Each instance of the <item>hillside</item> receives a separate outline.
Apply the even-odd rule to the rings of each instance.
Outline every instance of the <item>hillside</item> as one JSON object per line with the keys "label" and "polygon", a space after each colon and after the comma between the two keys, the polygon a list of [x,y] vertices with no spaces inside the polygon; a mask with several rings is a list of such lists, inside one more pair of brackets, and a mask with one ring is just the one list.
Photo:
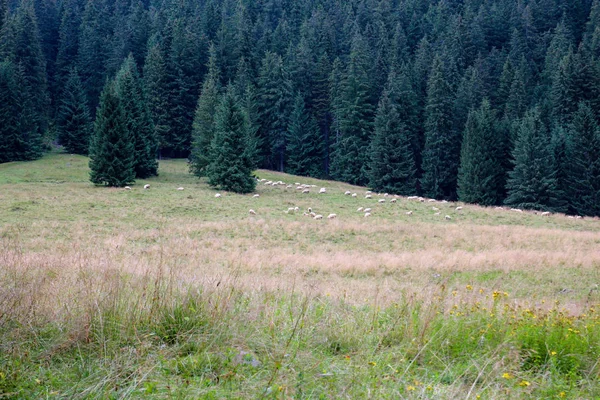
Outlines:
{"label": "hillside", "polygon": [[[189,173],[183,160],[162,160],[158,178],[138,181],[130,190],[95,187],[88,182],[87,157],[53,153],[36,162],[0,164],[0,395],[18,398],[38,397],[47,392],[52,397],[144,397],[235,398],[366,397],[453,398],[480,395],[484,398],[573,396],[589,398],[600,394],[597,384],[600,326],[593,309],[599,304],[600,224],[595,218],[573,219],[560,214],[547,216],[454,203],[426,202],[375,195],[365,200],[365,188],[260,170],[256,174],[262,179],[285,182],[294,186],[258,184],[257,197],[214,191]],[[317,220],[302,215],[309,208],[322,215],[337,214],[337,218]],[[295,183],[316,185],[307,195],[296,189]],[[564,358],[554,365],[549,357],[553,351]],[[572,340],[558,338],[574,330],[578,332]],[[373,208],[368,219],[358,207]],[[356,198],[343,194],[347,190],[358,194]],[[285,213],[291,207],[299,207],[299,212]]]}

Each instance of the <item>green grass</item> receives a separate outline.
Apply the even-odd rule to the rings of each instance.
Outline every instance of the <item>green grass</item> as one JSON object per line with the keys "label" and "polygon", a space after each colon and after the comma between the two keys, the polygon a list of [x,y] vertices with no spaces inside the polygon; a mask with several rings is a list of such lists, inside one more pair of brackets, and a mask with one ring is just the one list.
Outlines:
{"label": "green grass", "polygon": [[[259,170],[260,178],[318,185],[308,196],[284,187],[257,186],[258,198],[225,193],[219,200],[204,182],[189,175],[184,160],[160,161],[160,177],[137,182],[130,190],[95,187],[88,182],[87,158],[53,153],[36,162],[0,164],[0,398],[263,398],[267,399],[358,398],[599,398],[600,319],[597,315],[600,299],[596,284],[600,282],[600,226],[596,219],[573,220],[561,215],[544,217],[465,205],[461,212],[454,209],[459,204],[421,203],[400,198],[396,204],[364,199],[364,188]],[[336,213],[337,219],[317,221],[285,210],[296,206],[323,214]],[[374,208],[371,219],[355,210],[360,206]],[[346,189],[360,194],[358,199],[343,195]],[[441,208],[442,216],[434,216],[433,206]],[[314,193],[326,186],[326,195]]]}

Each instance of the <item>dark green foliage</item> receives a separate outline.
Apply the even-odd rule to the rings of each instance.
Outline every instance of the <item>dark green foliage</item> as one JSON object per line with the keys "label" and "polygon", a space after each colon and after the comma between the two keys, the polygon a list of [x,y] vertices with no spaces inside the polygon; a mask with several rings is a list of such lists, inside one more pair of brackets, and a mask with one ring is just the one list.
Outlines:
{"label": "dark green foliage", "polygon": [[398,81],[394,70],[389,74],[387,87],[379,104],[374,124],[374,132],[369,151],[369,185],[374,190],[405,195],[414,195],[416,191],[417,173],[413,150],[412,136],[406,120],[402,118],[398,101],[401,94],[397,86]]}
{"label": "dark green foliage", "polygon": [[148,50],[144,67],[144,86],[149,108],[155,131],[155,136],[158,140],[161,148],[166,147],[171,128],[169,124],[168,115],[168,101],[167,103],[168,94],[166,64],[164,58],[160,45],[151,39],[148,44]]}
{"label": "dark green foliage", "polygon": [[135,182],[135,147],[133,139],[127,127],[124,110],[113,82],[108,82],[102,92],[94,126],[94,131],[90,148],[90,181],[97,185],[102,185],[120,187]]}
{"label": "dark green foliage", "polygon": [[56,118],[56,125],[59,141],[67,152],[76,154],[87,155],[89,150],[89,146],[90,138],[93,128],[86,97],[80,78],[76,69],[72,69],[67,79],[60,103]]}
{"label": "dark green foliage", "polygon": [[190,156],[190,171],[197,176],[204,176],[206,173],[206,168],[210,162],[210,146],[214,136],[215,126],[215,114],[220,100],[219,91],[220,91],[219,74],[215,50],[214,46],[210,46],[209,71],[205,78],[198,101],[193,124],[192,139],[192,148]]}
{"label": "dark green foliage", "polygon": [[323,154],[324,147],[322,143],[322,138],[316,120],[306,111],[304,99],[301,94],[298,94],[295,99],[287,132],[287,146],[286,150],[287,154],[286,172],[291,174],[304,176],[321,177],[324,171]]}
{"label": "dark green foliage", "polygon": [[565,211],[566,207],[562,200],[563,196],[558,187],[556,163],[551,150],[551,143],[549,134],[541,119],[538,110],[528,111],[520,123],[513,153],[514,169],[510,172],[507,184],[508,196],[505,201],[507,205],[518,208],[557,212]]}
{"label": "dark green foliage", "polygon": [[124,121],[130,136],[134,144],[134,163],[135,177],[142,179],[158,175],[158,163],[156,159],[158,147],[158,143],[147,102],[134,58],[131,54],[125,61],[117,74],[115,81],[115,89],[121,105],[123,109]]}
{"label": "dark green foliage", "polygon": [[569,192],[569,203],[578,214],[583,215],[600,216],[600,131],[592,109],[586,104],[581,102],[573,118],[570,135],[571,145],[569,151],[567,176]]}
{"label": "dark green foliage", "polygon": [[206,170],[210,185],[221,189],[238,193],[249,193],[255,189],[256,181],[252,176],[252,161],[247,150],[247,120],[245,115],[238,103],[232,86],[229,86],[218,107],[215,122],[215,133],[211,145],[211,161]]}
{"label": "dark green foliage", "polygon": [[498,123],[489,102],[485,99],[478,110],[470,112],[467,121],[462,143],[461,160],[458,177],[458,196],[459,200],[470,203],[478,203],[484,205],[494,205],[499,204],[503,201],[506,176],[506,172],[503,167],[503,159],[505,155],[508,139],[502,130],[498,129]]}
{"label": "dark green foliage", "polygon": [[452,116],[453,100],[452,89],[448,80],[448,75],[441,58],[437,57],[434,61],[429,79],[426,110],[425,135],[425,142],[422,158],[423,175],[421,179],[421,188],[423,195],[433,198],[455,198],[460,148],[460,139],[456,132],[456,128],[452,124]]}

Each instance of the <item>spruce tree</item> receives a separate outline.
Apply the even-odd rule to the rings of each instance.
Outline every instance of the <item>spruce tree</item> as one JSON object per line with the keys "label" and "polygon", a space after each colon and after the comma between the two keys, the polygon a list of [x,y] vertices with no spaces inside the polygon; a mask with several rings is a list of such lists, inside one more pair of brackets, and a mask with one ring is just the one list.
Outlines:
{"label": "spruce tree", "polygon": [[215,113],[219,103],[220,80],[220,76],[217,63],[215,46],[211,45],[209,63],[209,70],[205,78],[198,101],[193,124],[192,139],[192,148],[190,156],[191,163],[190,170],[193,174],[200,177],[206,175],[206,168],[210,162],[210,147],[215,129]]}
{"label": "spruce tree", "polygon": [[459,200],[470,203],[477,203],[483,205],[493,205],[501,203],[505,194],[506,172],[503,167],[503,158],[505,154],[507,142],[502,130],[497,129],[497,122],[494,112],[491,108],[489,101],[483,100],[479,109],[470,112],[468,116],[462,143],[461,160],[458,177],[458,196]]}
{"label": "spruce tree", "polygon": [[134,144],[134,163],[135,177],[142,179],[158,175],[158,163],[156,159],[158,144],[146,98],[138,72],[136,64],[132,54],[131,53],[123,63],[115,79],[115,89],[123,110],[124,120],[131,139]]}
{"label": "spruce tree", "polygon": [[323,149],[322,138],[316,120],[307,112],[302,94],[298,93],[295,98],[289,125],[287,132],[287,155],[286,172],[291,174],[304,176],[323,177]]}
{"label": "spruce tree", "polygon": [[557,212],[563,212],[566,208],[562,201],[563,195],[558,187],[556,176],[556,164],[550,146],[550,137],[542,121],[538,110],[536,109],[527,112],[519,124],[516,142],[513,152],[514,168],[509,174],[507,185],[508,196],[505,200],[504,204],[518,208]]}
{"label": "spruce tree", "polygon": [[600,129],[597,123],[592,109],[586,103],[581,102],[573,118],[570,136],[571,145],[568,154],[568,164],[567,177],[569,188],[569,198],[571,207],[580,215],[600,216]]}
{"label": "spruce tree", "polygon": [[158,141],[160,150],[166,147],[171,127],[168,120],[168,92],[166,70],[166,66],[161,47],[156,38],[148,40],[148,49],[144,65],[143,73],[144,77],[143,81],[149,109],[155,130],[154,134]]}
{"label": "spruce tree", "polygon": [[395,72],[392,70],[389,75],[386,89],[379,103],[374,124],[374,133],[369,150],[369,186],[374,190],[413,196],[416,192],[416,165],[413,152],[412,134],[407,127],[407,123],[401,116],[397,102],[398,95],[396,86],[397,81]]}
{"label": "spruce tree", "polygon": [[452,124],[452,116],[453,98],[452,91],[443,62],[440,57],[436,57],[433,64],[428,84],[425,130],[425,141],[422,159],[423,174],[420,181],[423,195],[433,198],[455,198],[460,148],[459,138]]}
{"label": "spruce tree", "polygon": [[238,193],[249,193],[255,189],[256,181],[252,176],[252,161],[248,155],[246,118],[237,100],[232,86],[230,85],[225,93],[217,110],[214,136],[211,145],[211,161],[207,169],[207,174],[210,185],[221,189]]}
{"label": "spruce tree", "polygon": [[100,185],[121,187],[134,182],[135,178],[135,148],[133,139],[127,127],[123,108],[115,87],[114,82],[107,82],[101,94],[99,107],[96,116],[90,150],[90,179],[93,184]]}
{"label": "spruce tree", "polygon": [[56,125],[59,141],[64,147],[67,152],[76,154],[87,155],[89,150],[89,146],[90,138],[93,128],[86,97],[80,78],[75,68],[70,72],[63,91],[56,119]]}

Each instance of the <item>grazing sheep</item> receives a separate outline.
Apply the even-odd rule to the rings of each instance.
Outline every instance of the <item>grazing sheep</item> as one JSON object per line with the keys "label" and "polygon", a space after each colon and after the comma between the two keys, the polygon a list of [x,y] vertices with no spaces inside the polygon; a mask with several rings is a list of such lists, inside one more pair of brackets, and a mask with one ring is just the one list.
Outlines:
{"label": "grazing sheep", "polygon": [[441,204],[442,203],[445,204],[449,202],[446,200],[442,200]]}
{"label": "grazing sheep", "polygon": [[261,181],[259,182],[264,182],[267,180],[263,178],[259,180]]}
{"label": "grazing sheep", "polygon": [[523,210],[514,208],[512,208],[511,211],[522,213],[523,213]]}
{"label": "grazing sheep", "polygon": [[448,215],[446,215],[445,218],[447,220],[451,220],[452,218]]}
{"label": "grazing sheep", "polygon": [[302,184],[299,183],[294,183],[294,185],[298,186]]}
{"label": "grazing sheep", "polygon": [[302,191],[303,194],[307,194],[311,192],[310,191],[309,189],[306,189]]}
{"label": "grazing sheep", "polygon": [[413,200],[418,199],[418,196],[411,196],[407,197],[407,200]]}
{"label": "grazing sheep", "polygon": [[289,208],[284,212],[288,213],[293,212],[296,210],[292,207]]}
{"label": "grazing sheep", "polygon": [[147,184],[145,186],[144,184],[144,189],[148,189],[151,187],[149,186],[151,185]]}
{"label": "grazing sheep", "polygon": [[364,214],[365,219],[366,217],[370,217],[371,215],[372,214],[368,212]]}
{"label": "grazing sheep", "polygon": [[432,207],[432,210],[435,211],[439,211],[439,208],[435,207]]}
{"label": "grazing sheep", "polygon": [[365,208],[363,211],[366,213],[368,213],[372,211],[372,209],[370,208]]}
{"label": "grazing sheep", "polygon": [[573,219],[576,217],[572,216],[568,216],[569,219]]}
{"label": "grazing sheep", "polygon": [[329,214],[327,218],[328,219],[333,219],[337,217],[337,215],[333,213],[331,214]]}
{"label": "grazing sheep", "polygon": [[421,197],[420,197],[417,199],[421,202],[425,202],[425,199]]}
{"label": "grazing sheep", "polygon": [[214,197],[216,198],[220,198],[221,196],[221,194],[217,193],[217,195],[216,193]]}
{"label": "grazing sheep", "polygon": [[287,184],[286,189],[290,189],[293,188],[293,185],[288,185]]}
{"label": "grazing sheep", "polygon": [[256,212],[252,209],[250,209],[249,212],[249,214],[254,215],[256,215]]}
{"label": "grazing sheep", "polygon": [[322,194],[326,193],[326,188],[321,188],[319,191],[320,194]]}
{"label": "grazing sheep", "polygon": [[381,199],[377,202],[380,203],[384,203],[387,201],[385,199]]}
{"label": "grazing sheep", "polygon": [[357,210],[357,212],[359,212],[363,211],[363,207],[359,207]]}
{"label": "grazing sheep", "polygon": [[313,217],[313,219],[318,220],[324,219],[323,218],[323,216],[321,215],[316,215]]}
{"label": "grazing sheep", "polygon": [[343,194],[347,195],[351,195],[351,192],[349,191],[347,191]]}
{"label": "grazing sheep", "polygon": [[355,194],[354,192],[351,196],[351,197],[356,198],[357,196],[356,192]]}
{"label": "grazing sheep", "polygon": [[396,203],[397,201],[397,199],[395,198],[393,198],[389,201],[392,203]]}
{"label": "grazing sheep", "polygon": [[185,189],[182,187],[177,188],[178,191],[182,191]]}
{"label": "grazing sheep", "polygon": [[366,195],[371,194],[373,193],[370,191],[366,191],[365,193]]}
{"label": "grazing sheep", "polygon": [[576,219],[583,219],[583,217],[578,215],[577,217],[576,215]]}
{"label": "grazing sheep", "polygon": [[124,189],[127,190],[131,190],[131,187],[127,186],[125,186]]}
{"label": "grazing sheep", "polygon": [[408,215],[412,215],[413,213],[413,211],[409,211],[404,214]]}
{"label": "grazing sheep", "polygon": [[434,214],[435,215],[438,216],[436,215],[441,215],[441,212],[439,211]]}
{"label": "grazing sheep", "polygon": [[458,211],[460,211],[464,208],[461,206],[457,206],[455,210]]}
{"label": "grazing sheep", "polygon": [[495,207],[496,210],[504,210],[504,208],[499,206]]}
{"label": "grazing sheep", "polygon": [[543,216],[547,216],[551,214],[550,212],[546,211],[547,212],[543,212],[539,215]]}
{"label": "grazing sheep", "polygon": [[437,200],[435,199],[429,199],[428,202],[433,203],[433,202],[437,202]]}
{"label": "grazing sheep", "polygon": [[259,194],[255,194],[254,193],[253,198],[257,198],[261,196]]}
{"label": "grazing sheep", "polygon": [[272,181],[269,181],[265,182],[265,185],[271,185],[272,183]]}
{"label": "grazing sheep", "polygon": [[372,197],[372,195],[370,194],[368,194],[364,197],[367,199],[371,199]]}

